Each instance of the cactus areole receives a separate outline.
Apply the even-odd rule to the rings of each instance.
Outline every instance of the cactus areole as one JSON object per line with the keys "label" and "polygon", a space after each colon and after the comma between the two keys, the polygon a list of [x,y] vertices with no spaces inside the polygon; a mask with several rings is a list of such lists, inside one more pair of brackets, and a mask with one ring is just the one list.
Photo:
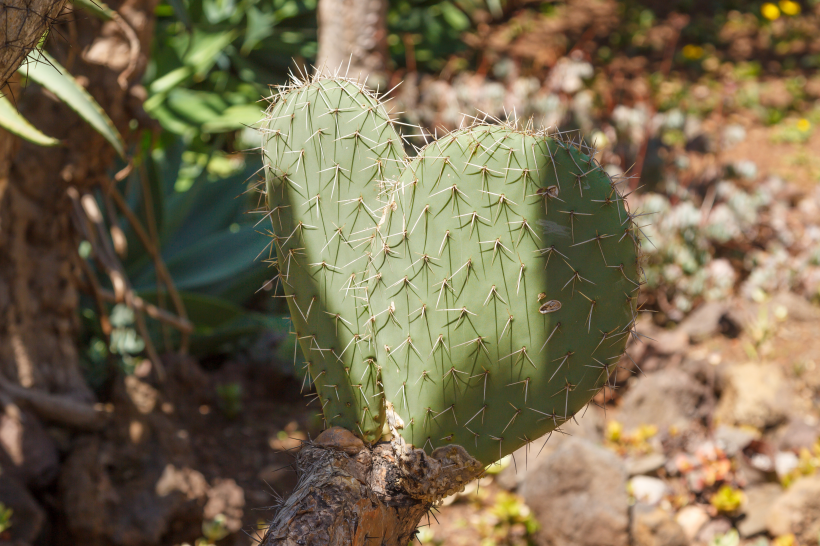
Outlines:
{"label": "cactus areole", "polygon": [[306,370],[305,388],[313,385],[326,427],[341,426],[368,443],[401,437],[404,445],[431,451],[456,444],[485,466],[556,429],[584,407],[606,383],[635,327],[637,293],[640,283],[639,245],[632,218],[618,187],[584,144],[563,134],[519,128],[515,123],[479,122],[437,138],[408,158],[399,128],[375,94],[345,78],[316,78],[282,87],[268,109],[263,130],[266,189],[276,266],[303,358],[295,363]]}

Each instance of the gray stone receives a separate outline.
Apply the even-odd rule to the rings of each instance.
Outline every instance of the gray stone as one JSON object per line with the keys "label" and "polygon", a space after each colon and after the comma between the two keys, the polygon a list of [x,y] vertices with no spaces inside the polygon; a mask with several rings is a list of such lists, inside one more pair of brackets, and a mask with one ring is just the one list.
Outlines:
{"label": "gray stone", "polygon": [[649,474],[654,472],[661,468],[666,464],[667,460],[664,454],[660,453],[652,453],[641,456],[627,459],[625,462],[627,469],[627,471],[630,477],[640,475]]}
{"label": "gray stone", "polygon": [[632,508],[631,534],[633,546],[687,546],[689,541],[682,527],[663,509],[639,503]]}
{"label": "gray stone", "polygon": [[627,474],[622,462],[615,454],[590,441],[579,438],[571,438],[561,443],[560,447],[546,458],[543,464],[529,472],[520,492],[540,524],[541,529],[537,536],[537,544],[544,546],[625,546],[628,542],[628,497],[626,487]]}
{"label": "gray stone", "polygon": [[682,508],[676,515],[676,520],[683,530],[686,536],[691,540],[695,538],[706,523],[710,521],[710,517],[705,508],[698,505],[689,505]]}
{"label": "gray stone", "polygon": [[624,396],[618,415],[619,420],[627,431],[634,429],[643,424],[652,424],[657,426],[663,434],[672,426],[682,429],[687,429],[692,421],[703,419],[707,410],[710,394],[708,389],[685,373],[677,369],[665,369],[649,375],[640,377]]}
{"label": "gray stone", "polygon": [[786,311],[788,319],[803,322],[816,321],[820,316],[820,309],[805,298],[793,292],[781,292],[774,295],[768,304],[770,312],[776,312],[778,307],[783,307]]}
{"label": "gray stone", "polygon": [[203,511],[203,516],[205,520],[212,520],[221,514],[225,517],[224,525],[230,532],[236,532],[240,530],[242,526],[243,509],[245,505],[245,499],[244,490],[232,479],[216,479],[211,489],[207,492],[208,500]]}
{"label": "gray stone", "polygon": [[779,497],[783,490],[778,484],[770,483],[766,483],[749,488],[744,491],[746,498],[742,511],[744,516],[737,526],[740,536],[744,538],[752,536],[766,531],[766,519],[775,500]]}
{"label": "gray stone", "polygon": [[699,343],[721,333],[724,329],[728,329],[728,325],[724,325],[724,322],[730,320],[728,317],[729,306],[726,302],[720,301],[707,302],[700,306],[687,316],[678,326],[678,330],[686,334],[692,343]]}
{"label": "gray stone", "polygon": [[597,406],[589,406],[588,409],[574,419],[569,421],[560,427],[560,432],[554,432],[548,437],[544,437],[533,442],[529,447],[525,446],[513,453],[515,463],[509,465],[496,476],[496,484],[505,489],[512,491],[520,487],[526,480],[529,472],[536,471],[547,460],[548,456],[562,446],[564,442],[574,438],[584,438],[596,443],[601,441],[605,424],[604,411]]}
{"label": "gray stone", "polygon": [[669,493],[669,489],[666,483],[662,479],[646,476],[636,476],[629,481],[629,490],[637,502],[652,506],[656,505]]}
{"label": "gray stone", "polygon": [[786,420],[789,414],[789,403],[793,395],[782,372],[778,366],[753,363],[729,366],[723,373],[721,378],[722,392],[714,418],[721,423],[732,425],[749,425],[761,430],[778,424]]}
{"label": "gray stone", "polygon": [[662,330],[654,334],[649,334],[654,339],[649,342],[657,354],[665,356],[672,355],[683,352],[689,347],[689,338],[686,332],[679,329],[675,329],[670,331],[666,330]]}
{"label": "gray stone", "polygon": [[787,424],[777,431],[776,438],[776,443],[779,450],[799,450],[803,448],[811,449],[820,436],[820,428],[806,423],[803,418],[798,418],[792,417]]}
{"label": "gray stone", "polygon": [[758,434],[753,431],[721,424],[716,429],[714,435],[715,443],[725,452],[728,457],[733,457],[745,448],[749,443],[758,438]]}
{"label": "gray stone", "polygon": [[732,524],[730,520],[726,518],[717,518],[706,523],[700,530],[696,538],[697,543],[698,542],[710,544],[716,536],[725,534],[732,529]]}
{"label": "gray stone", "polygon": [[820,534],[820,474],[815,475],[798,480],[786,491],[779,496],[772,505],[766,520],[766,528],[774,537],[793,533],[800,544],[811,544],[817,541]]}
{"label": "gray stone", "polygon": [[783,451],[775,453],[774,464],[775,472],[781,480],[785,478],[794,470],[799,466],[799,459],[795,453],[790,451]]}

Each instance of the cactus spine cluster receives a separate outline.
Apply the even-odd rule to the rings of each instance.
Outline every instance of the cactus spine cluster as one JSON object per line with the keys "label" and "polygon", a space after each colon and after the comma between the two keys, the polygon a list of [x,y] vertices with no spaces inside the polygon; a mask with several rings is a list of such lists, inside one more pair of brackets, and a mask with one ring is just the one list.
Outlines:
{"label": "cactus spine cluster", "polygon": [[616,184],[584,146],[561,135],[523,129],[508,123],[478,123],[438,138],[407,159],[399,130],[377,97],[360,85],[344,78],[315,78],[285,86],[273,98],[263,129],[267,199],[278,273],[307,369],[306,380],[314,386],[327,426],[341,425],[373,443],[387,432],[386,418],[407,443],[427,450],[458,443],[486,465],[560,426],[585,406],[605,383],[618,362],[635,325],[637,289],[640,285],[639,247],[633,222]]}

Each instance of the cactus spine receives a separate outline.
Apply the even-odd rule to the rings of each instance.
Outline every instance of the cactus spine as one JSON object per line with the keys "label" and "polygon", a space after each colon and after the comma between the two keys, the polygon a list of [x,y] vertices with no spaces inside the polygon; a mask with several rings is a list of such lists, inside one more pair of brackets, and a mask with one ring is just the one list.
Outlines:
{"label": "cactus spine", "polygon": [[399,135],[378,99],[353,82],[336,78],[299,82],[282,90],[272,103],[264,129],[267,191],[279,273],[303,353],[328,425],[340,425],[373,442],[389,430],[426,451],[457,443],[485,465],[554,430],[582,408],[606,382],[635,326],[636,293],[640,283],[639,249],[631,217],[616,184],[582,145],[561,136],[521,129],[509,124],[477,124],[447,135],[425,146],[413,160],[405,158]]}

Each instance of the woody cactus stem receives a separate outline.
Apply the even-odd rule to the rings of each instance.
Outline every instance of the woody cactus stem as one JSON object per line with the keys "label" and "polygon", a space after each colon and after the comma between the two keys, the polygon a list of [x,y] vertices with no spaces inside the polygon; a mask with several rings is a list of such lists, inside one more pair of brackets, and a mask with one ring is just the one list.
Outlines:
{"label": "woody cactus stem", "polygon": [[[349,79],[317,77],[286,86],[273,98],[264,126],[266,185],[275,262],[304,358],[305,388],[313,386],[327,427],[340,426],[370,444],[389,440],[406,478],[425,456],[458,451],[469,455],[460,459],[464,468],[478,469],[551,432],[589,403],[623,355],[628,336],[635,335],[636,295],[641,283],[637,230],[616,183],[594,159],[594,151],[562,134],[519,128],[515,122],[474,123],[426,145],[413,159],[406,158],[399,131],[378,97]],[[429,503],[449,489],[414,491],[410,477],[401,484],[411,496]]]}

